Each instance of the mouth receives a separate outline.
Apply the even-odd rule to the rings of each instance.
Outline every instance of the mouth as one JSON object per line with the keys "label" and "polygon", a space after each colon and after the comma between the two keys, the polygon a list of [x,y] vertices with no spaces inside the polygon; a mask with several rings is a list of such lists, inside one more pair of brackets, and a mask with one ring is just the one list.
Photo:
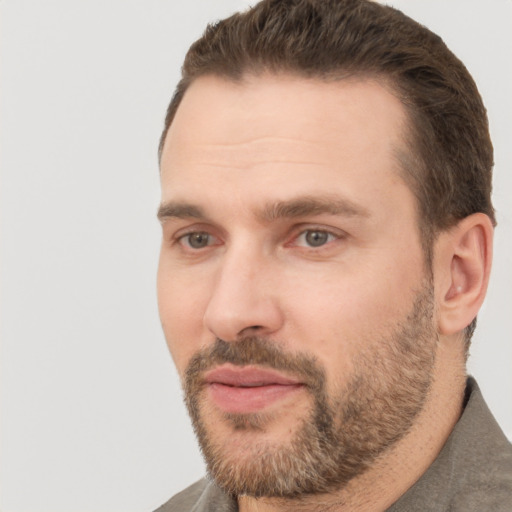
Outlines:
{"label": "mouth", "polygon": [[227,413],[246,414],[260,412],[300,391],[305,385],[298,380],[288,377],[274,370],[248,366],[238,367],[231,365],[224,365],[209,371],[205,375],[204,381],[207,388],[209,397],[218,408]]}

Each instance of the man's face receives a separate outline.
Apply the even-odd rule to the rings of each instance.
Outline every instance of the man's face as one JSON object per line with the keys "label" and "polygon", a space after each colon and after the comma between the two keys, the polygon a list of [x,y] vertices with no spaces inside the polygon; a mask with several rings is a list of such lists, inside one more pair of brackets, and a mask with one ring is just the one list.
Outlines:
{"label": "man's face", "polygon": [[406,433],[421,410],[431,379],[436,344],[431,276],[426,267],[419,237],[415,198],[400,177],[396,154],[407,123],[400,102],[375,81],[320,82],[290,76],[249,77],[239,84],[208,76],[196,80],[187,92],[167,135],[161,162],[163,238],[158,278],[160,316],[167,341],[184,386],[187,404],[210,471],[219,484],[235,494],[295,497],[304,492],[324,492],[340,486],[362,471]]}

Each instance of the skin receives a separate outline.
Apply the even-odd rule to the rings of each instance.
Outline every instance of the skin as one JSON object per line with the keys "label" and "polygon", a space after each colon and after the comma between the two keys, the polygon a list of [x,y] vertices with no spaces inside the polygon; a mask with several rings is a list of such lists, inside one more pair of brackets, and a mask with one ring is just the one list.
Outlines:
{"label": "skin", "polygon": [[[197,79],[187,92],[168,133],[161,160],[162,204],[160,212],[163,236],[158,277],[158,293],[161,322],[173,358],[181,378],[194,354],[214,344],[216,337],[233,343],[245,336],[259,336],[275,342],[284,352],[312,355],[325,372],[327,392],[332,395],[345,386],[354,371],[354,362],[360,354],[371,357],[377,339],[390,333],[407,314],[425,278],[424,256],[419,238],[416,199],[400,176],[396,153],[408,121],[401,103],[385,88],[375,81],[345,81],[330,83],[287,76],[247,76],[240,84],[209,76]],[[433,277],[435,296],[433,327],[439,342],[430,395],[411,430],[369,469],[337,492],[290,504],[281,500],[240,498],[240,510],[315,510],[320,502],[322,510],[384,510],[414,483],[434,460],[460,415],[465,379],[462,329],[473,319],[482,301],[488,281],[492,227],[484,215],[477,213],[438,237],[434,250]],[[271,446],[286,443],[312,405],[306,393],[299,391],[269,406],[266,429],[237,432],[213,403],[206,404],[213,437],[228,441],[235,455],[262,441]],[[321,209],[291,213],[275,206],[310,203],[312,199],[321,205],[337,203],[336,211]],[[315,231],[328,234],[325,244],[312,248],[310,234]],[[206,246],[195,248],[190,233],[205,233]]]}

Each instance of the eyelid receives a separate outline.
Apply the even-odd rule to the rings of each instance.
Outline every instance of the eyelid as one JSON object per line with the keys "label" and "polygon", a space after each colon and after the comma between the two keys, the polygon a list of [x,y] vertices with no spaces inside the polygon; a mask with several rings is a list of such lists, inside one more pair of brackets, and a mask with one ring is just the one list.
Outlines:
{"label": "eyelid", "polygon": [[[335,235],[329,232],[321,230],[305,230],[298,235],[295,240],[297,245],[303,246],[307,248],[314,249],[319,249],[338,239]],[[327,239],[321,244],[316,246],[310,244],[307,240],[307,236],[312,233],[319,233],[327,235]],[[304,244],[297,243],[300,239],[304,239]]]}
{"label": "eyelid", "polygon": [[175,222],[174,225],[170,224],[167,226],[168,238],[171,240],[176,241],[179,239],[192,233],[205,233],[213,235],[218,237],[216,229],[210,225],[200,222]]}
{"label": "eyelid", "polygon": [[[203,249],[206,249],[213,246],[220,245],[221,238],[212,227],[202,224],[196,224],[176,230],[169,239],[173,245],[176,244],[187,250],[194,252],[199,252]],[[190,244],[184,242],[186,238],[194,234],[204,234],[211,238],[214,241],[202,248],[195,248],[191,247]]]}
{"label": "eyelid", "polygon": [[[286,244],[288,246],[294,246],[316,251],[326,248],[337,241],[347,238],[348,234],[344,231],[330,226],[321,225],[301,224],[300,226],[296,226],[291,237],[291,241]],[[309,246],[305,245],[303,246],[296,243],[299,238],[309,232],[316,232],[314,231],[325,233],[335,238],[329,241],[324,244],[317,247]]]}
{"label": "eyelid", "polygon": [[[290,247],[294,246],[308,250],[317,251],[321,250],[330,246],[338,240],[346,239],[349,235],[346,231],[329,225],[319,224],[302,223],[292,227],[287,237],[288,241],[283,245]],[[213,238],[214,242],[207,245],[204,249],[217,245],[223,242],[224,236],[218,229],[213,226],[201,223],[197,223],[176,229],[166,237],[172,245],[177,244],[185,248],[198,253],[202,249],[195,249],[181,242],[188,236],[195,233],[204,233]],[[317,247],[297,244],[298,238],[311,231],[317,231],[325,233],[335,238],[322,245]]]}
{"label": "eyelid", "polygon": [[200,230],[190,230],[192,231],[185,232],[176,237],[176,241],[180,242],[188,238],[192,235],[204,235],[210,238],[211,239],[217,239],[217,237],[209,232],[208,231]]}

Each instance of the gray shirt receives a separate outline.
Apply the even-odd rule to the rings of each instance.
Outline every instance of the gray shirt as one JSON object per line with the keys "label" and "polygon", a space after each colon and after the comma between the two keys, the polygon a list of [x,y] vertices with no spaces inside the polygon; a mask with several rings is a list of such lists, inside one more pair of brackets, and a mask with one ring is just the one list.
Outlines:
{"label": "gray shirt", "polygon": [[[512,512],[512,446],[507,440],[488,408],[475,381],[469,377],[466,392],[466,405],[462,415],[440,453],[434,462],[417,482],[385,512]],[[238,512],[237,501],[228,496],[209,480],[202,479],[175,496],[155,512]]]}

